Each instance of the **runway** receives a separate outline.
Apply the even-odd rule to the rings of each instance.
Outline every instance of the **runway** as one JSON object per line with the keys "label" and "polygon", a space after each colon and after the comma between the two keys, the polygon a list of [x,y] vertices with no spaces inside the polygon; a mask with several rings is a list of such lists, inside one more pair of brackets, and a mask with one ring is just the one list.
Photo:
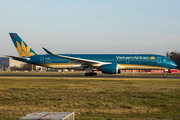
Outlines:
{"label": "runway", "polygon": [[111,79],[109,78],[115,79],[113,78],[119,79],[123,78],[124,79],[179,79],[180,81],[180,77],[172,76],[174,77],[170,76],[167,75],[167,77],[159,76],[149,76],[151,75],[147,76],[130,76],[126,75],[128,76],[113,75],[108,75],[100,74],[96,76],[89,76],[73,75],[0,75],[0,78],[7,78],[11,77],[12,79],[12,77],[16,78],[17,77],[32,78],[82,78],[80,79],[85,78],[83,79],[92,78],[107,78]]}

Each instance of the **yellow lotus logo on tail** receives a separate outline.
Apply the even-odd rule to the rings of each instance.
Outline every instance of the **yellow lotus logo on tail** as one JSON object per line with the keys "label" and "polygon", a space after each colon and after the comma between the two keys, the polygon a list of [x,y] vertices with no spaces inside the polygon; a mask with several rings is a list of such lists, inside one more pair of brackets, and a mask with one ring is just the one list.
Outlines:
{"label": "yellow lotus logo on tail", "polygon": [[29,57],[35,55],[34,53],[30,52],[30,48],[28,45],[26,48],[24,44],[22,40],[21,42],[21,46],[16,40],[17,46],[17,48],[16,49],[20,57]]}

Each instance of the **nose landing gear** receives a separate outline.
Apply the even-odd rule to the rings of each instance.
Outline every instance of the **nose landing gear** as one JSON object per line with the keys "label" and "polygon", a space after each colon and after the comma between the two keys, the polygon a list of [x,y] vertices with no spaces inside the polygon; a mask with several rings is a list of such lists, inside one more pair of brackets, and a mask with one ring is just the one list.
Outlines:
{"label": "nose landing gear", "polygon": [[166,71],[164,69],[163,76],[164,77],[166,77]]}
{"label": "nose landing gear", "polygon": [[166,74],[164,72],[163,77],[166,77]]}

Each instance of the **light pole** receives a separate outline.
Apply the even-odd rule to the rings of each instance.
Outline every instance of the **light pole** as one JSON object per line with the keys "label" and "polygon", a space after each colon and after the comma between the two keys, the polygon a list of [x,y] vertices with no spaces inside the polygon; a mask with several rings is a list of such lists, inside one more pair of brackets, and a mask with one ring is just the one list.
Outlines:
{"label": "light pole", "polygon": [[168,56],[170,59],[170,45],[166,45],[168,46]]}
{"label": "light pole", "polygon": [[39,52],[41,55],[41,45],[39,45]]}
{"label": "light pole", "polygon": [[34,71],[33,67],[33,63],[32,66],[32,73]]}
{"label": "light pole", "polygon": [[[42,46],[45,48],[45,45]],[[44,52],[44,54],[45,54],[45,53]]]}

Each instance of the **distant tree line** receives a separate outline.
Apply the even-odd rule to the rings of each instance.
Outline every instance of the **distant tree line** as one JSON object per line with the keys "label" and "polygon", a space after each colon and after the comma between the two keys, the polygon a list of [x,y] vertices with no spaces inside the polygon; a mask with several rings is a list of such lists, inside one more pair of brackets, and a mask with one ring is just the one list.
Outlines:
{"label": "distant tree line", "polygon": [[[176,51],[170,53],[170,59],[178,65],[176,69],[180,69],[180,52],[174,52]],[[168,53],[166,53],[166,54],[168,58]]]}
{"label": "distant tree line", "polygon": [[[31,71],[32,70],[32,64],[24,63],[26,64],[24,64],[20,67],[15,66],[11,67],[10,66],[10,71]],[[34,70],[35,68],[35,66],[33,66]]]}

